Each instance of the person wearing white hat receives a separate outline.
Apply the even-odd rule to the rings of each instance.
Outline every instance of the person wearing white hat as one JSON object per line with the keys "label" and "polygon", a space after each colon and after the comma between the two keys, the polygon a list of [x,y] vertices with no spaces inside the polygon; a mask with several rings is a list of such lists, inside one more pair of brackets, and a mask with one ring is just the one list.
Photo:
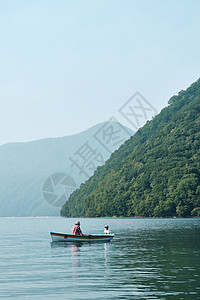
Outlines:
{"label": "person wearing white hat", "polygon": [[80,228],[80,223],[81,222],[77,221],[74,226],[73,226],[71,230],[71,234],[76,235],[83,235],[83,234]]}
{"label": "person wearing white hat", "polygon": [[107,225],[103,226],[105,227],[104,234],[110,234],[109,229],[108,230],[109,226]]}

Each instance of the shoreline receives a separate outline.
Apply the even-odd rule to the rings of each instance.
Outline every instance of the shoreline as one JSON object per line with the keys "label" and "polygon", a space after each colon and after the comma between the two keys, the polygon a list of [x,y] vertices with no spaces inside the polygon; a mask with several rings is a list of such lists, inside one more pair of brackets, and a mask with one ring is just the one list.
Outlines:
{"label": "shoreline", "polygon": [[36,218],[40,219],[41,218],[55,218],[72,219],[199,219],[200,217],[200,216],[182,217],[175,217],[177,216],[171,217],[115,217],[117,216],[109,217],[74,217],[54,216],[2,216],[0,219],[4,219],[21,218],[28,218],[26,219]]}

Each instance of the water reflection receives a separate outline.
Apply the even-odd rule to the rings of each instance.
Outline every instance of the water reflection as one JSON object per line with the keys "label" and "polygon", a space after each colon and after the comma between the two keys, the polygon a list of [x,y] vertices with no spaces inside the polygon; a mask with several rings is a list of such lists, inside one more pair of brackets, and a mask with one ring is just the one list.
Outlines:
{"label": "water reflection", "polygon": [[[78,278],[79,276],[79,269],[81,265],[80,261],[81,253],[81,247],[84,245],[81,243],[77,243],[55,242],[51,242],[51,247],[54,248],[66,248],[67,251],[65,253],[67,256],[67,261],[64,262],[69,263],[70,263],[71,267],[71,278]],[[63,255],[63,254],[61,251],[60,254],[61,258]],[[59,255],[58,252],[57,254]],[[68,268],[69,270],[69,267]]]}
{"label": "water reflection", "polygon": [[[77,299],[89,299],[89,296],[84,298],[82,293],[92,293],[93,299],[98,299],[99,293],[105,296],[104,299],[180,299],[189,300],[191,296],[195,299],[200,299],[200,290],[199,286],[200,270],[199,256],[200,242],[199,238],[200,228],[199,222],[193,220],[187,221],[178,220],[172,227],[173,220],[116,220],[119,222],[125,222],[124,226],[118,227],[114,242],[99,243],[69,244],[65,243],[53,244],[52,247],[62,247],[57,251],[52,251],[57,254],[54,256],[55,264],[59,264],[59,271],[63,267],[63,273],[66,280],[65,284],[71,292],[76,294]],[[71,296],[71,299],[76,299]]]}
{"label": "water reflection", "polygon": [[83,246],[79,243],[75,243],[73,244],[72,242],[71,247],[72,253],[79,253],[80,251],[80,247]]}
{"label": "water reflection", "polygon": [[105,260],[105,267],[107,267],[108,260],[109,254],[109,243],[105,243],[104,245],[105,255],[104,254]]}
{"label": "water reflection", "polygon": [[79,272],[78,268],[79,269],[81,265],[80,260],[80,247],[83,245],[76,243],[78,244],[73,243],[75,244],[71,244],[71,260],[72,274],[72,278],[78,278],[79,276]]}
{"label": "water reflection", "polygon": [[72,243],[60,242],[51,242],[50,245],[51,243],[51,248],[68,248],[68,249],[70,248],[72,253],[76,253],[80,252],[80,248],[84,245],[81,243],[76,243],[70,242]]}

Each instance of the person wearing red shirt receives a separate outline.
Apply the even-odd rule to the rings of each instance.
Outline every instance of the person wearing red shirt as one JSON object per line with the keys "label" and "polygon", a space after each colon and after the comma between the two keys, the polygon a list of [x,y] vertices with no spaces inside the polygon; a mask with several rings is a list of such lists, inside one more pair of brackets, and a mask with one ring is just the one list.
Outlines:
{"label": "person wearing red shirt", "polygon": [[83,235],[81,230],[80,227],[80,223],[81,222],[77,221],[74,226],[73,226],[71,230],[71,234],[76,235]]}

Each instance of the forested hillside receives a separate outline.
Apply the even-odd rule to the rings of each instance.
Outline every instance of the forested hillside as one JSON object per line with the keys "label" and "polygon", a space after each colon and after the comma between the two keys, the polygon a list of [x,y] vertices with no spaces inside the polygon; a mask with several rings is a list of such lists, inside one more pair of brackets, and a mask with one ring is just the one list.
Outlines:
{"label": "forested hillside", "polygon": [[84,184],[72,194],[61,210],[61,216],[84,216],[89,217],[118,216],[131,217],[137,216],[146,217],[167,217],[176,216],[181,217],[200,216],[200,79],[191,85],[187,90],[179,92],[178,96],[173,96],[169,101],[169,106],[163,109],[152,121],[148,121],[143,128],[139,129],[136,134],[127,141],[116,151],[111,156],[104,166],[98,168],[94,175]]}

